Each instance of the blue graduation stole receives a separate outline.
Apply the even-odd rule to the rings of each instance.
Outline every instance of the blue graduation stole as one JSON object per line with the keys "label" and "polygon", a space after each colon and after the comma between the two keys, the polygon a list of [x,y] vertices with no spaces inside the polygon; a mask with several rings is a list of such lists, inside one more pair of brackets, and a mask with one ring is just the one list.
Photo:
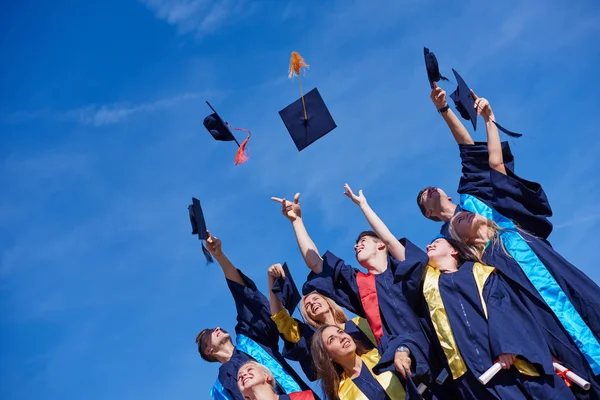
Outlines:
{"label": "blue graduation stole", "polygon": [[[276,360],[256,342],[244,335],[238,334],[236,337],[236,348],[251,357],[259,363],[265,366],[272,372],[275,379],[285,392],[287,394],[298,392],[302,390],[298,384],[283,368],[280,363]],[[210,391],[210,395],[216,400],[233,400],[227,392],[219,380],[217,381]]]}
{"label": "blue graduation stole", "polygon": [[600,374],[600,345],[596,338],[555,279],[525,240],[518,232],[514,223],[474,196],[463,193],[460,197],[460,205],[464,210],[481,215],[494,222],[503,229],[498,232],[503,245],[519,265],[527,277],[567,331],[585,357],[595,375]]}

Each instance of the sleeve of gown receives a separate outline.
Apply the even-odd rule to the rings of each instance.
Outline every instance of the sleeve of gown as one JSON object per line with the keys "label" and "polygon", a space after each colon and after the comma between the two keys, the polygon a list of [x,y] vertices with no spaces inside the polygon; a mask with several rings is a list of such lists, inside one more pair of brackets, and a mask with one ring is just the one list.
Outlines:
{"label": "sleeve of gown", "polygon": [[374,374],[379,374],[388,371],[395,371],[395,366],[394,361],[396,349],[400,346],[405,346],[410,350],[411,366],[411,372],[414,379],[419,380],[427,379],[430,375],[429,364],[427,360],[426,353],[408,334],[394,336],[390,335],[383,336],[378,347],[381,357],[380,361],[373,369]]}
{"label": "sleeve of gown", "polygon": [[300,366],[307,378],[313,382],[316,378],[310,353],[310,343],[314,330],[306,324],[295,319],[287,313],[285,309],[272,317],[276,324],[278,329],[284,340],[284,348],[282,354],[284,358],[294,361],[299,362]]}
{"label": "sleeve of gown", "polygon": [[[477,197],[483,201],[487,201],[491,200],[493,193],[490,183],[490,175],[489,156],[487,142],[476,142],[471,145],[463,144],[459,146],[462,168],[462,173],[457,190],[459,194],[470,194]],[[508,142],[501,142],[505,167],[514,172],[514,158]]]}
{"label": "sleeve of gown", "polygon": [[328,251],[323,256],[323,270],[320,274],[310,273],[303,287],[303,294],[305,295],[314,291],[330,298],[340,306],[361,317],[366,317],[361,301],[356,280],[356,270]]}
{"label": "sleeve of gown", "polygon": [[279,335],[276,324],[271,318],[270,308],[268,300],[257,288],[253,281],[238,270],[246,285],[242,285],[227,279],[227,283],[235,302],[237,314],[237,323],[235,329],[236,333],[245,335],[256,342],[269,347],[278,347]]}
{"label": "sleeve of gown", "polygon": [[429,259],[426,253],[406,238],[403,238],[399,240],[405,246],[405,261],[399,261],[390,257],[390,266],[394,275],[394,283],[402,286],[402,291],[410,305],[415,310],[419,310],[422,303],[422,284],[428,263]]}
{"label": "sleeve of gown", "polygon": [[498,273],[494,271],[484,284],[483,296],[487,306],[488,318],[488,331],[492,355],[495,359],[501,354],[515,354],[540,367],[547,373],[552,374],[553,370],[550,353],[535,318],[519,300],[509,286]]}
{"label": "sleeve of gown", "polygon": [[491,183],[494,194],[491,204],[494,209],[517,224],[521,228],[530,233],[540,238],[545,239],[549,236],[552,230],[552,224],[548,219],[552,214],[552,210],[546,195],[542,187],[539,183],[523,180],[508,169],[506,175],[494,170],[490,170],[490,177]]}

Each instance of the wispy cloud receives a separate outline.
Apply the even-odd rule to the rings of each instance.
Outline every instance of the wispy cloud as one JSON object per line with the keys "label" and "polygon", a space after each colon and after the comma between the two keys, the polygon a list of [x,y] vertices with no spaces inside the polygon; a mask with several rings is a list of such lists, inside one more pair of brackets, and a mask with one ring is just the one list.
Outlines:
{"label": "wispy cloud", "polygon": [[157,18],[164,20],[170,24],[176,26],[180,34],[191,33],[201,35],[212,32],[216,28],[224,23],[229,18],[238,14],[244,10],[245,2],[238,0],[223,0],[219,1],[205,0],[140,0],[144,5],[154,12]]}
{"label": "wispy cloud", "polygon": [[92,104],[79,108],[68,110],[60,110],[46,109],[30,111],[15,111],[3,114],[2,119],[10,123],[16,123],[33,120],[47,120],[75,122],[84,125],[96,127],[118,124],[124,122],[137,115],[166,110],[177,106],[185,102],[196,99],[206,94],[202,92],[192,92],[179,94],[174,96],[153,101],[154,102],[135,104],[129,104],[121,102],[110,104]]}

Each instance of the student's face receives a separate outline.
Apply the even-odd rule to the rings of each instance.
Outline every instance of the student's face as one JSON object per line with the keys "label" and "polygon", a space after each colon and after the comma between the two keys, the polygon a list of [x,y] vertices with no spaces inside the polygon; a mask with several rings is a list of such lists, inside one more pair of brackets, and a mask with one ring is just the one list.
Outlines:
{"label": "student's face", "polygon": [[243,395],[247,395],[251,388],[258,385],[265,384],[269,384],[268,380],[271,378],[268,375],[254,364],[246,364],[241,367],[238,371],[237,380],[238,387],[240,391]]}
{"label": "student's face", "polygon": [[466,211],[461,211],[453,216],[450,221],[450,223],[457,235],[467,243],[468,243],[477,237],[478,231],[481,226],[487,224],[486,218],[476,214]]}
{"label": "student's face", "polygon": [[450,244],[448,241],[440,237],[426,247],[427,254],[430,261],[430,265],[435,268],[439,265],[442,260],[446,260],[450,258],[454,258],[458,253]]}
{"label": "student's face", "polygon": [[231,338],[228,332],[223,329],[219,327],[215,327],[210,334],[210,337],[208,349],[205,351],[209,354],[212,354],[216,352],[227,342],[231,341]]}
{"label": "student's face", "polygon": [[304,309],[306,314],[312,319],[318,321],[324,322],[323,317],[326,313],[330,311],[329,305],[321,295],[317,293],[311,293],[304,298]]}
{"label": "student's face", "polygon": [[369,260],[376,256],[378,252],[385,249],[385,245],[381,242],[372,237],[368,236],[363,236],[354,247],[355,251],[355,256],[358,262],[362,265],[364,262]]}
{"label": "student's face", "polygon": [[420,201],[425,211],[425,215],[428,219],[436,215],[441,212],[442,208],[442,202],[451,200],[447,195],[442,189],[432,187],[428,187],[421,195]]}
{"label": "student's face", "polygon": [[333,361],[338,362],[348,357],[348,356],[356,352],[356,345],[352,338],[343,330],[337,327],[331,326],[323,330],[322,335],[322,340],[327,351]]}

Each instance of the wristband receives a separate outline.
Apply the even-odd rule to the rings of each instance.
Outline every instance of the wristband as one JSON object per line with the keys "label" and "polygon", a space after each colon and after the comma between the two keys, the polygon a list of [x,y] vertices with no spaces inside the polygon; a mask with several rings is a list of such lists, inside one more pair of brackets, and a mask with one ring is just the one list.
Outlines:
{"label": "wristband", "polygon": [[396,348],[395,352],[406,352],[408,356],[409,354],[410,356],[410,350],[405,346],[401,345]]}
{"label": "wristband", "polygon": [[438,110],[439,113],[442,114],[449,110],[449,106],[447,103],[446,105]]}

